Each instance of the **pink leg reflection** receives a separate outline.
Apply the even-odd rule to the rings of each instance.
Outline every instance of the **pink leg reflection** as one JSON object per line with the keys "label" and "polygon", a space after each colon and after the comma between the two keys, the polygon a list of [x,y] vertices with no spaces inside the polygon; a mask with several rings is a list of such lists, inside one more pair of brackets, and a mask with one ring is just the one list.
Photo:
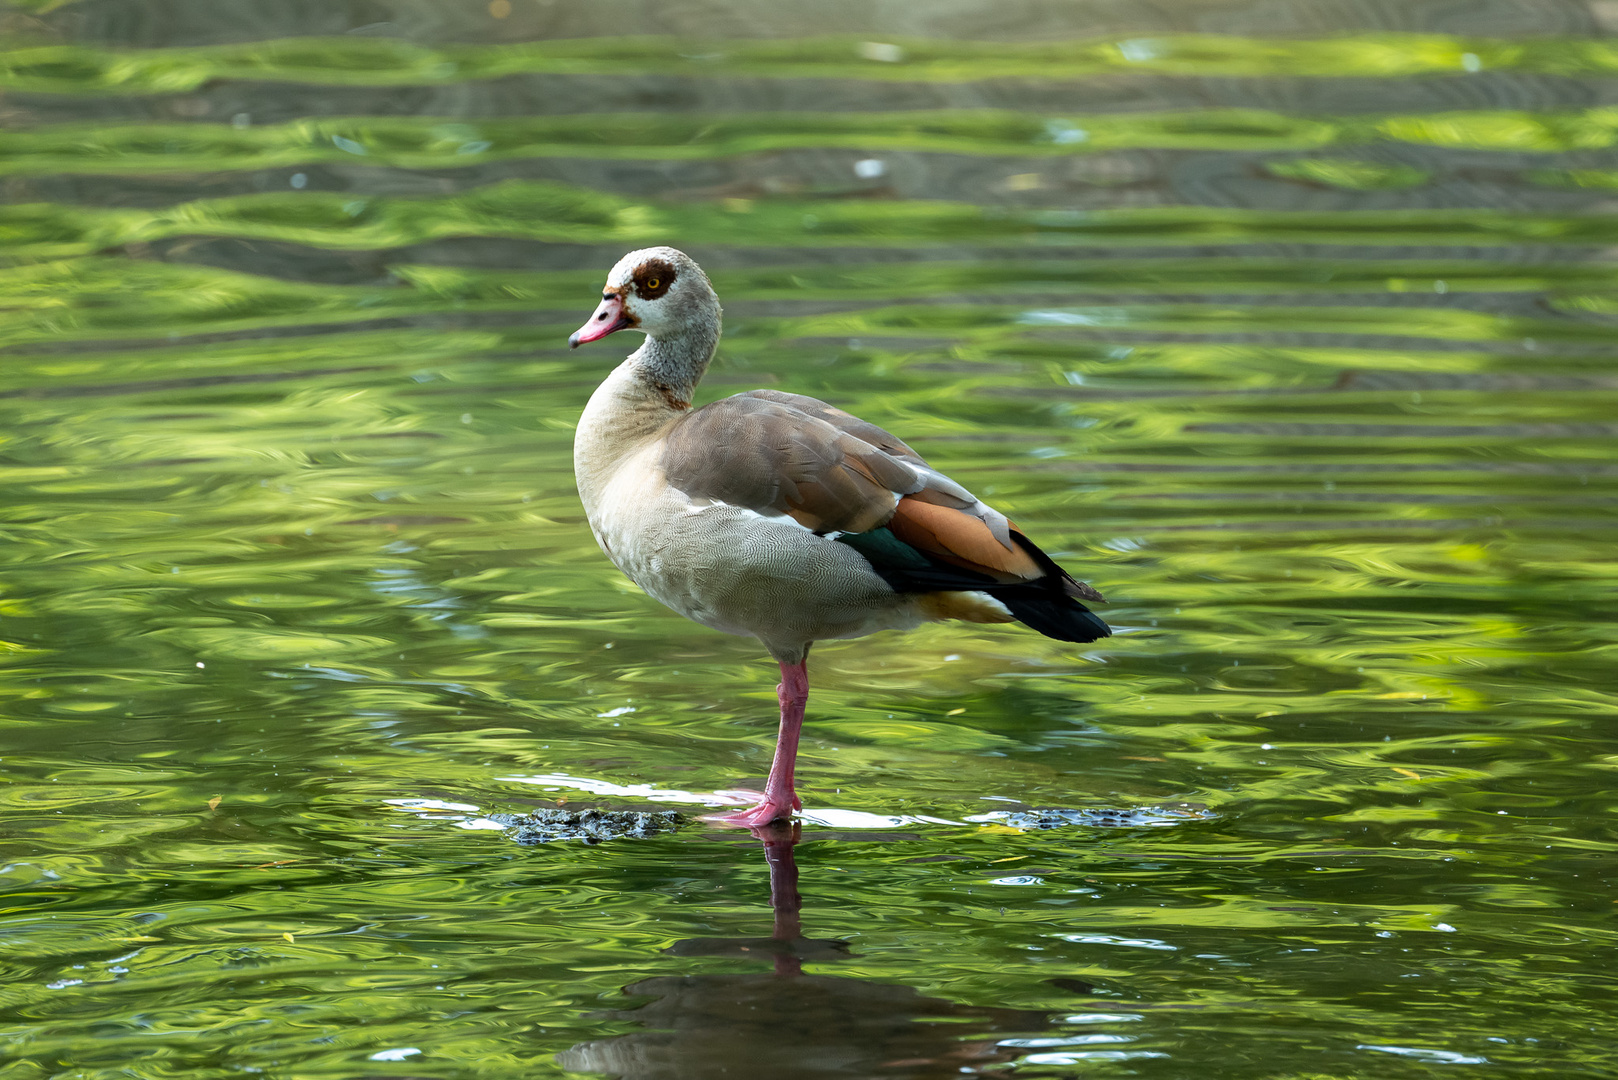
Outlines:
{"label": "pink leg reflection", "polygon": [[[798,889],[798,870],[793,849],[800,839],[801,826],[796,823],[776,823],[750,830],[762,843],[770,874],[770,896],[774,917],[772,939],[785,944],[802,938],[801,916],[802,899]],[[789,946],[774,952],[774,969],[779,977],[802,975],[802,959]]]}

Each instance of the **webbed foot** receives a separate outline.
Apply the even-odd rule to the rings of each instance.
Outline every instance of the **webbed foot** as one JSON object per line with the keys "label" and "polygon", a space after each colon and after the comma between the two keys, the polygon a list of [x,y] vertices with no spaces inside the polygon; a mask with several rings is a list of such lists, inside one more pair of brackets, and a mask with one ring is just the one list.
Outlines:
{"label": "webbed foot", "polygon": [[747,809],[712,815],[703,815],[702,820],[736,827],[759,828],[775,822],[789,822],[794,812],[802,809],[802,801],[793,790],[780,795],[741,790],[733,790],[721,793],[759,800],[757,804]]}

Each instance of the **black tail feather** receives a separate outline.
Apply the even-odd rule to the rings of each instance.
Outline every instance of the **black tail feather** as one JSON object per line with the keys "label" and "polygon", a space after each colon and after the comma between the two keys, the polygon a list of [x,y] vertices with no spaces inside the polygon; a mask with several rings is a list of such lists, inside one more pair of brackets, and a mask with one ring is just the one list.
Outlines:
{"label": "black tail feather", "polygon": [[837,539],[858,550],[890,586],[900,593],[951,591],[981,591],[1002,602],[1016,619],[1037,632],[1057,640],[1086,643],[1110,636],[1111,631],[1105,622],[1074,598],[1064,584],[1073,580],[1047,556],[1018,534],[1016,538],[1037,560],[1048,576],[1032,582],[1002,583],[980,573],[937,560],[897,540],[885,527],[861,534],[844,534]]}
{"label": "black tail feather", "polygon": [[1014,531],[1011,535],[1014,542],[1037,563],[1049,578],[1059,582],[1059,588],[1069,597],[1105,602],[1105,598],[1099,592],[1086,583],[1077,581],[1025,536]]}
{"label": "black tail feather", "polygon": [[1111,630],[1104,621],[1081,604],[1065,595],[1041,589],[1039,595],[1004,595],[985,589],[1002,602],[1020,622],[1048,637],[1068,642],[1089,643],[1111,635]]}

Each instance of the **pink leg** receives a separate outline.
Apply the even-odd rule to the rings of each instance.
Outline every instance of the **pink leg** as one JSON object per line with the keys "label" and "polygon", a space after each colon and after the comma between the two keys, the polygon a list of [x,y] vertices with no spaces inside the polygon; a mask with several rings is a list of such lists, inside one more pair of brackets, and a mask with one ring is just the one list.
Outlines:
{"label": "pink leg", "polygon": [[780,663],[782,681],[777,688],[780,711],[780,725],[777,746],[762,800],[757,806],[743,811],[715,816],[712,820],[750,827],[762,826],[776,820],[789,820],[794,810],[801,810],[801,800],[796,796],[794,779],[796,754],[808,696],[807,660],[791,665]]}

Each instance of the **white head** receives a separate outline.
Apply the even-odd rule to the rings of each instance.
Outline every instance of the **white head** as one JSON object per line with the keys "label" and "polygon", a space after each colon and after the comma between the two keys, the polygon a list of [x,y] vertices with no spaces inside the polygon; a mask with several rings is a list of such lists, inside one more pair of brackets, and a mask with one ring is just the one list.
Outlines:
{"label": "white head", "polygon": [[628,253],[613,267],[604,286],[602,302],[588,321],[568,339],[572,347],[600,339],[620,329],[638,329],[655,339],[672,339],[698,328],[717,337],[720,309],[715,292],[701,268],[687,254],[670,247],[652,247]]}

